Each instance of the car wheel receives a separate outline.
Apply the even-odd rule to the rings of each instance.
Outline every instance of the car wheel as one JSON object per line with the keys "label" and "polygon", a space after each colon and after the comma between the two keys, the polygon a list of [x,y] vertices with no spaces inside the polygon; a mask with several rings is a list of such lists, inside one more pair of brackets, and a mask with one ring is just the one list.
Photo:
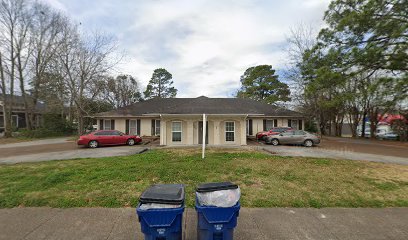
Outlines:
{"label": "car wheel", "polygon": [[275,146],[279,145],[279,140],[277,139],[273,139],[270,141],[271,145]]}
{"label": "car wheel", "polygon": [[98,143],[97,141],[93,140],[88,143],[88,147],[93,148],[97,148],[99,144]]}
{"label": "car wheel", "polygon": [[127,145],[132,146],[135,144],[135,140],[133,139],[128,139],[127,141]]}
{"label": "car wheel", "polygon": [[309,140],[305,140],[304,142],[304,146],[307,147],[312,147],[313,145],[313,141],[308,139]]}

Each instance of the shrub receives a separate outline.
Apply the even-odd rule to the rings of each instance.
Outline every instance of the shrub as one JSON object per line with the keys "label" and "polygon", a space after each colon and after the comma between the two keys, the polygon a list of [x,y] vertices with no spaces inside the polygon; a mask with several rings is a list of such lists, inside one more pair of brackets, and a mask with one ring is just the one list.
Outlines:
{"label": "shrub", "polygon": [[39,128],[32,130],[20,129],[20,133],[19,136],[30,138],[38,138],[51,137],[64,136],[73,134],[75,130],[74,126],[59,115],[57,114],[44,114],[43,117],[43,126]]}

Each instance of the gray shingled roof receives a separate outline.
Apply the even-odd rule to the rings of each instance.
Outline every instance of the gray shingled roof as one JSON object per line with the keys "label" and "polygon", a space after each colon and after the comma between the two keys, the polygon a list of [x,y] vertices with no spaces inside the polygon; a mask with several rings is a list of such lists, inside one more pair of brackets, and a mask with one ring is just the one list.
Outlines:
{"label": "gray shingled roof", "polygon": [[[14,104],[24,104],[24,100],[23,96],[15,95],[14,94],[13,99]],[[47,106],[43,103],[39,101],[36,105],[36,110],[39,111],[44,111],[46,107]],[[28,101],[31,101],[31,97],[30,95],[26,95]],[[6,98],[9,100],[10,99],[10,95],[8,94],[6,94]],[[3,99],[3,95],[1,93],[0,96],[0,100]],[[1,108],[0,111],[2,110]]]}
{"label": "gray shingled roof", "polygon": [[277,116],[294,116],[301,117],[303,114],[272,105],[248,99],[232,98],[210,98],[203,96],[196,98],[173,98],[153,99],[137,103],[110,111],[97,114],[96,117],[109,116],[139,116],[149,114],[245,114],[254,115]]}

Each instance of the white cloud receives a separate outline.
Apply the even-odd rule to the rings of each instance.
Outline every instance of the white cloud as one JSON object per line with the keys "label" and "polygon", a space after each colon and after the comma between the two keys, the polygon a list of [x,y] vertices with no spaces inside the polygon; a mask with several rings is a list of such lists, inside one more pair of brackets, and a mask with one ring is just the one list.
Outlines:
{"label": "white cloud", "polygon": [[322,23],[321,19],[328,4],[328,0],[310,0],[306,1],[298,0],[279,1],[233,0],[226,1],[208,0],[172,0],[120,1],[120,3],[106,0],[88,2],[83,6],[83,1],[63,0],[47,0],[61,9],[65,8],[67,13],[77,20],[83,22],[86,28],[93,28],[102,29],[117,36],[120,48],[125,50],[128,54],[126,61],[119,66],[120,71],[132,74],[141,81],[142,85],[146,85],[152,73],[155,68],[163,67],[171,72],[180,97],[192,97],[202,95],[214,97],[226,97],[239,87],[239,76],[249,67],[258,64],[270,64],[277,68],[283,68],[285,60],[285,54],[282,49],[285,43],[285,35],[289,33],[289,28],[301,22],[313,24],[318,28]]}

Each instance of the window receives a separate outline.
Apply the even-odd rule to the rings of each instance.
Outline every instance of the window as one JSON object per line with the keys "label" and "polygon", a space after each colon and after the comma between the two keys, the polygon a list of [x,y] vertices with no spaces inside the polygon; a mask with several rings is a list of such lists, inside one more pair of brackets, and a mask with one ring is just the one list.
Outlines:
{"label": "window", "polygon": [[137,133],[137,120],[129,120],[129,134],[132,135],[136,135]]}
{"label": "window", "polygon": [[0,115],[0,128],[4,128],[4,116],[2,115]]}
{"label": "window", "polygon": [[235,122],[225,122],[226,141],[234,141],[235,139],[234,140],[235,134]]}
{"label": "window", "polygon": [[174,121],[176,122],[172,122],[172,141],[175,142],[181,142],[182,136],[182,122],[178,121]]}
{"label": "window", "polygon": [[101,136],[105,136],[110,135],[110,132],[106,131],[101,131],[97,132],[93,135]]}
{"label": "window", "polygon": [[267,120],[265,121],[266,125],[266,129],[267,131],[273,128],[274,126],[274,121],[272,120]]}
{"label": "window", "polygon": [[160,136],[160,120],[155,120],[155,136]]}
{"label": "window", "polygon": [[118,131],[112,131],[111,134],[113,136],[120,136],[124,134]]}
{"label": "window", "polygon": [[298,129],[298,120],[291,120],[291,127],[296,130]]}
{"label": "window", "polygon": [[289,131],[281,133],[283,136],[289,136],[294,135],[294,131]]}
{"label": "window", "polygon": [[104,122],[104,130],[111,130],[111,120],[110,119],[108,120],[105,119]]}
{"label": "window", "polygon": [[306,133],[304,131],[300,130],[296,130],[295,132],[294,130],[294,135],[305,135]]}

